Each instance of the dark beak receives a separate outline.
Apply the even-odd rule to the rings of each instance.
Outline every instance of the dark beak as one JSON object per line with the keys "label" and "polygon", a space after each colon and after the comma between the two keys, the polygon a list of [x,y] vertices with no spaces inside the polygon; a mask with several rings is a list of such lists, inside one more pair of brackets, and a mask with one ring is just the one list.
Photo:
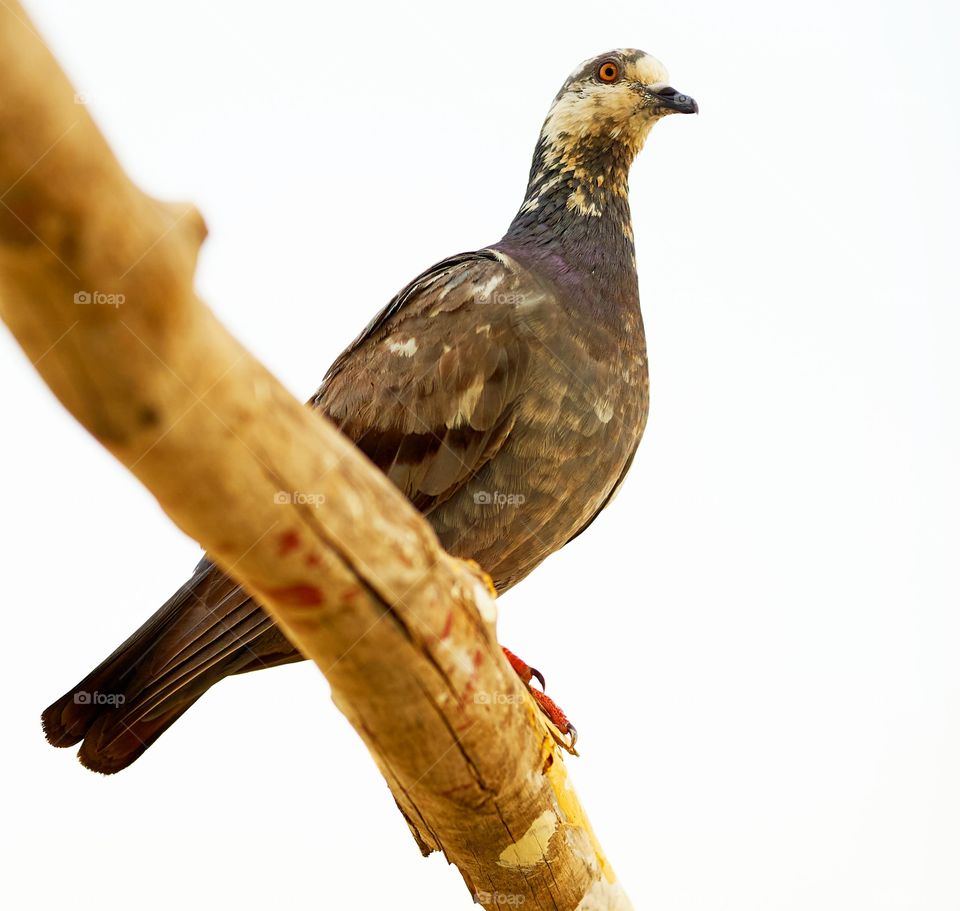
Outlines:
{"label": "dark beak", "polygon": [[698,113],[698,105],[692,97],[680,94],[673,86],[648,86],[648,90],[654,98],[658,99],[661,105],[669,111],[681,113]]}

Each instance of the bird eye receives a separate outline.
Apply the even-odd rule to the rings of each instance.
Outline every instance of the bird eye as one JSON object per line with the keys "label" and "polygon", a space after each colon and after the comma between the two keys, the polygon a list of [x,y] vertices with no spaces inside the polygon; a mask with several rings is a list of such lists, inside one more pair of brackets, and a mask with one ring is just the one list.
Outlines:
{"label": "bird eye", "polygon": [[614,61],[608,61],[601,64],[598,70],[598,77],[600,81],[607,83],[612,83],[619,77],[619,67]]}

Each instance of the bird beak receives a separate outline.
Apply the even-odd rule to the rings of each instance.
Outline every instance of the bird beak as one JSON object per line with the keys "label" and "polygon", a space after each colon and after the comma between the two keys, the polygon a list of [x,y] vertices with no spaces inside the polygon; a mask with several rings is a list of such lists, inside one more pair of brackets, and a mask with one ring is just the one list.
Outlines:
{"label": "bird beak", "polygon": [[692,97],[681,94],[673,87],[665,84],[656,84],[645,87],[647,92],[659,101],[660,105],[669,112],[690,113],[698,113],[698,105]]}

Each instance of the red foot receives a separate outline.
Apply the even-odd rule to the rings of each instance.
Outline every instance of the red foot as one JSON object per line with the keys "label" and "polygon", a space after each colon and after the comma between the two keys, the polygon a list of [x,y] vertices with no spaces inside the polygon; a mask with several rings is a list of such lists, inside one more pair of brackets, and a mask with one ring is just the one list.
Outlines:
{"label": "red foot", "polygon": [[531,688],[529,691],[544,713],[558,729],[561,733],[570,737],[569,748],[572,752],[577,740],[577,730],[569,721],[560,707],[548,696],[543,692]]}
{"label": "red foot", "polygon": [[523,682],[527,685],[528,690],[542,711],[562,735],[568,735],[570,739],[569,744],[563,744],[570,752],[576,755],[575,746],[577,739],[577,730],[569,721],[565,714],[555,702],[541,690],[532,687],[531,681],[534,677],[539,680],[541,686],[545,688],[544,676],[538,671],[528,665],[506,648],[501,646],[503,652],[509,662]]}
{"label": "red foot", "polygon": [[542,674],[536,669],[531,667],[505,647],[501,646],[502,650],[508,661],[523,682],[529,686],[531,679],[534,677],[539,680],[542,689],[545,689],[545,680]]}

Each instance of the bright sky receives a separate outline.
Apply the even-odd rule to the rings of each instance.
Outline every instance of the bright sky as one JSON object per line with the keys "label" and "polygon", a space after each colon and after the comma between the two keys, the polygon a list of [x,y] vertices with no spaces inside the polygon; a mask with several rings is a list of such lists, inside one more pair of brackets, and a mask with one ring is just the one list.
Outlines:
{"label": "bright sky", "polygon": [[[128,170],[154,196],[196,201],[211,227],[197,281],[220,318],[302,399],[313,392],[328,364],[397,289],[436,259],[498,240],[520,202],[535,138],[551,98],[578,61],[614,46],[641,46],[666,63],[674,86],[699,100],[701,115],[659,123],[633,172],[632,197],[652,378],[651,420],[628,482],[608,514],[501,601],[500,639],[539,668],[580,731],[583,757],[570,768],[605,849],[638,910],[943,911],[960,907],[960,606],[957,588],[960,441],[957,246],[960,70],[953,3],[688,1],[651,8],[634,2],[307,4],[33,0],[28,7]],[[43,743],[38,714],[130,634],[189,575],[200,549],[174,529],[144,490],[63,412],[6,332],[1,334],[0,371],[5,429],[2,542],[7,654],[0,668],[4,725],[5,906],[28,908],[310,907],[462,908],[470,901],[455,870],[419,854],[362,744],[329,701],[324,679],[306,664],[218,684],[128,772],[105,780]]]}

